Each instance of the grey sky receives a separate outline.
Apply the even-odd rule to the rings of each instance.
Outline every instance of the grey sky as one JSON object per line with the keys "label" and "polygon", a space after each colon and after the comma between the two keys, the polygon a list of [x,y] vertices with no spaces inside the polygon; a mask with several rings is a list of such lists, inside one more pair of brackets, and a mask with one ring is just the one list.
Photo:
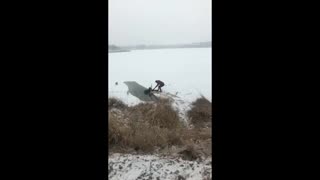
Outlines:
{"label": "grey sky", "polygon": [[188,43],[206,41],[211,41],[211,35],[212,31],[211,24],[212,13],[211,6],[211,0],[109,0],[109,28],[108,32],[109,36],[109,44],[122,45],[151,44],[165,44]]}

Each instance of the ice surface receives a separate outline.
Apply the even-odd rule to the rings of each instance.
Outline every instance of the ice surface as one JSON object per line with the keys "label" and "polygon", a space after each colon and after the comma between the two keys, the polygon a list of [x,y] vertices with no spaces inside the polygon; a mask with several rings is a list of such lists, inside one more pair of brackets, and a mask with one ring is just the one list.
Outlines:
{"label": "ice surface", "polygon": [[144,50],[138,50],[122,53],[109,53],[109,88],[108,92],[110,97],[117,97],[130,106],[135,105],[143,101],[129,92],[129,87],[123,82],[130,81],[134,81],[146,88],[156,85],[155,80],[162,80],[166,85],[162,88],[164,92],[162,96],[171,96],[174,100],[173,106],[180,112],[181,118],[190,107],[191,103],[202,95],[210,101],[212,100],[211,93],[211,48],[183,48],[181,49],[166,49]]}

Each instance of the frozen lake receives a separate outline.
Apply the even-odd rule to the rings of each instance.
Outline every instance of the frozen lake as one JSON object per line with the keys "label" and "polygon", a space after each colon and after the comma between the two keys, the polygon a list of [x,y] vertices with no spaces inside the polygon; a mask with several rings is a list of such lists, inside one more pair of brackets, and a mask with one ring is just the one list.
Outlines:
{"label": "frozen lake", "polygon": [[[180,95],[184,101],[190,102],[203,95],[209,100],[212,100],[211,94],[212,90],[211,83],[212,82],[211,69],[211,48],[181,48],[179,49],[166,49],[144,50],[134,50],[129,52],[115,53],[109,53],[109,97],[117,97],[129,104],[136,104],[139,100],[127,93],[128,87],[122,82],[129,81],[134,81],[147,88],[151,86],[153,87],[156,85],[155,80],[162,80],[165,84],[162,90],[174,94]],[[118,81],[118,85],[114,84]]]}

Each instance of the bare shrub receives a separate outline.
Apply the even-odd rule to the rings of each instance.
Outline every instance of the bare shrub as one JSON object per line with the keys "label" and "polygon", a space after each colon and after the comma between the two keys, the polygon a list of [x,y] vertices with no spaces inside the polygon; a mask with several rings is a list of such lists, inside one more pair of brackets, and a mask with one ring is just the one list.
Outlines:
{"label": "bare shrub", "polygon": [[108,98],[108,110],[113,108],[122,109],[129,107],[123,102],[119,99],[115,98],[111,97],[113,98]]}
{"label": "bare shrub", "polygon": [[192,161],[197,160],[199,158],[199,154],[196,150],[193,145],[187,145],[187,147],[182,151],[178,153],[182,155],[182,159]]}
{"label": "bare shrub", "polygon": [[132,132],[131,133],[131,128],[125,125],[123,121],[120,120],[115,116],[111,113],[109,113],[108,128],[108,142],[110,146],[125,146],[128,144],[127,141],[128,137],[130,137]]}
{"label": "bare shrub", "polygon": [[165,128],[172,129],[177,128],[182,125],[179,118],[178,114],[172,107],[169,101],[170,100],[162,100],[155,104],[150,104],[142,103],[130,108],[130,115],[133,120],[138,121],[142,120],[143,121],[147,122],[153,126],[157,126],[161,128]]}
{"label": "bare shrub", "polygon": [[[109,112],[109,121],[108,138],[109,148],[111,148],[113,152],[128,152],[128,150],[144,153],[150,153],[155,152],[156,149],[165,149],[174,146],[184,148],[180,155],[189,160],[193,160],[201,155],[199,154],[211,155],[211,128],[202,128],[201,126],[197,126],[197,128],[188,128],[179,120],[178,113],[173,109],[169,100],[162,100],[156,103],[142,103],[132,107],[120,106],[125,108],[120,111],[121,116],[111,110]],[[208,113],[208,103],[202,99],[193,103],[198,110],[191,112],[192,117],[206,117],[208,122],[208,115],[200,116],[196,114],[201,110]],[[199,104],[206,104],[207,105],[200,108]],[[203,122],[195,118],[196,122]]]}
{"label": "bare shrub", "polygon": [[206,97],[202,97],[193,102],[192,104],[192,108],[187,113],[188,117],[193,125],[196,127],[211,127],[212,117],[212,103],[205,98]]}

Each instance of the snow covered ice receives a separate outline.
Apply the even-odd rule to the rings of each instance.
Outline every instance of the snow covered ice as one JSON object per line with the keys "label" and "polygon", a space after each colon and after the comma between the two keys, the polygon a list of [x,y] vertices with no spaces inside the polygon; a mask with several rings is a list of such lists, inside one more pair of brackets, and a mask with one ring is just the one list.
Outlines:
{"label": "snow covered ice", "polygon": [[164,92],[163,95],[169,94],[177,96],[172,97],[174,100],[173,106],[178,110],[182,118],[185,116],[185,112],[190,109],[190,104],[202,95],[210,101],[212,100],[211,93],[212,92],[211,85],[211,48],[182,48],[180,49],[165,49],[143,50],[134,50],[129,52],[117,53],[109,53],[109,88],[108,92],[110,97],[115,97],[121,99],[122,101],[130,106],[143,102],[128,92],[128,86],[123,82],[130,81],[134,81],[146,88],[156,85],[155,80],[162,80],[166,85],[162,88]]}

